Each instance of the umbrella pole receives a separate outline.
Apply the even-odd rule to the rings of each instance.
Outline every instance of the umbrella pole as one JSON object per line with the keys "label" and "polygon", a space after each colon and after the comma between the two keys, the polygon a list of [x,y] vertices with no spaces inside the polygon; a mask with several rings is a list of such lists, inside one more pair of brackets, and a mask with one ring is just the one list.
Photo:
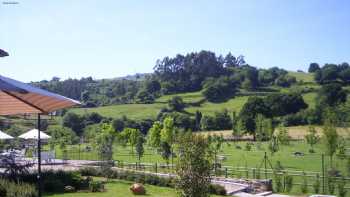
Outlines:
{"label": "umbrella pole", "polygon": [[41,191],[41,145],[40,132],[41,122],[40,118],[41,118],[39,113],[37,119],[38,123],[37,121],[38,137],[38,145],[37,143],[38,149],[38,178],[37,176],[38,180],[38,196],[40,197],[42,196]]}

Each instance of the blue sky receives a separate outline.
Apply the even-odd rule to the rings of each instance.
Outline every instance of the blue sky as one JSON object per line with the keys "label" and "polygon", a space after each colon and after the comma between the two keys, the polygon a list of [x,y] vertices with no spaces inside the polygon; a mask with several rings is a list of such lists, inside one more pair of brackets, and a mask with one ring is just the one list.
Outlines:
{"label": "blue sky", "polygon": [[173,56],[178,53],[185,53],[202,50],[210,50],[223,55],[230,51],[235,55],[244,55],[249,64],[260,67],[278,66],[290,70],[307,69],[309,62],[317,62],[321,64],[329,62],[340,63],[345,61],[350,62],[350,1],[344,0],[239,0],[196,1],[157,1],[77,0],[44,1],[36,0],[18,0],[18,5],[6,5],[0,0],[0,47],[8,51],[11,56],[0,59],[0,74],[25,81],[36,81],[57,76],[63,78],[76,78],[91,76],[98,79],[114,77],[137,73],[151,72],[156,60],[165,56]]}

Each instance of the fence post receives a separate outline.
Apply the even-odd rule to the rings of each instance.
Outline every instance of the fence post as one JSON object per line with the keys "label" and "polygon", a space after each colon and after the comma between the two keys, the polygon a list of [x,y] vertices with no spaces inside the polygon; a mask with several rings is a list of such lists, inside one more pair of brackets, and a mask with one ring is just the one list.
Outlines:
{"label": "fence post", "polygon": [[324,154],[322,154],[322,189],[324,195],[325,193],[325,176],[324,161]]}
{"label": "fence post", "polygon": [[155,173],[157,173],[157,161],[155,164]]}
{"label": "fence post", "polygon": [[228,170],[226,166],[225,171],[225,178],[228,178]]}
{"label": "fence post", "polygon": [[77,160],[81,160],[80,156],[80,152],[81,144],[79,142],[78,150],[78,154],[79,154],[78,158],[80,158]]}
{"label": "fence post", "polygon": [[265,151],[264,158],[264,162],[265,174],[265,178],[267,181],[267,154]]}

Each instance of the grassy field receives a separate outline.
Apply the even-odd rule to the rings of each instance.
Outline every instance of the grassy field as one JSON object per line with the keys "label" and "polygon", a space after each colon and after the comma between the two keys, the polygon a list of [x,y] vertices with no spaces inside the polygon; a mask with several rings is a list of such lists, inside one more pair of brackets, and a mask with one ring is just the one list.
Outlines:
{"label": "grassy field", "polygon": [[[280,151],[272,156],[269,156],[273,164],[279,161],[289,169],[305,171],[320,171],[321,158],[321,154],[325,152],[324,146],[320,143],[315,146],[316,153],[312,154],[308,153],[310,147],[303,141],[292,141],[290,145],[284,146],[280,146]],[[260,148],[253,144],[251,151],[246,151],[245,148],[247,142],[239,142],[238,144],[242,149],[237,149],[234,142],[229,142],[224,144],[221,154],[227,159],[223,161],[223,165],[232,166],[241,166],[256,167],[260,164],[265,152],[268,152],[268,143],[264,142],[262,143]],[[128,146],[124,147],[116,144],[114,147],[114,152],[113,159],[125,162],[134,162],[138,161],[136,155],[132,153],[132,148]],[[95,151],[87,152],[84,151],[86,144],[80,147],[80,153],[77,145],[69,147],[69,153],[68,157],[72,159],[79,159],[96,160],[100,159]],[[166,163],[157,152],[149,147],[146,147],[144,155],[141,162],[146,163]],[[299,127],[292,127],[288,128],[291,137],[295,139],[303,139],[308,127]],[[336,159],[336,167],[345,171],[345,160]],[[338,128],[339,134],[345,137],[349,137],[349,130]],[[296,157],[292,154],[296,152],[301,152],[306,155],[302,157]],[[225,135],[230,135],[232,131],[218,131],[217,133],[221,133]],[[62,157],[62,151],[57,148],[56,153],[57,157]],[[321,134],[321,128],[317,127],[317,131]],[[201,134],[207,134],[210,132],[201,132]],[[330,158],[326,157],[328,162]],[[350,141],[347,141],[348,145]]]}
{"label": "grassy field", "polygon": [[[43,196],[50,197],[108,197],[117,196],[124,197],[135,196],[130,192],[129,187],[131,186],[132,182],[125,181],[119,180],[114,180],[106,184],[106,192],[97,193],[85,192],[70,193],[62,194],[49,194]],[[160,187],[149,185],[145,185],[146,191],[146,196],[151,197],[165,197],[163,196],[172,197],[176,197],[178,196],[175,190],[171,188],[164,187]]]}
{"label": "grassy field", "polygon": [[314,79],[314,75],[309,73],[300,72],[296,72],[290,71],[289,70],[288,75],[296,77],[297,82],[298,81],[309,82],[315,82]]}
{"label": "grassy field", "polygon": [[70,111],[80,114],[95,112],[99,113],[104,116],[109,117],[115,118],[124,116],[124,115],[132,119],[138,119],[155,118],[157,114],[160,110],[161,108],[166,106],[166,104],[160,103],[157,103],[153,104],[130,104],[116,105],[106,106],[94,108],[74,108]]}

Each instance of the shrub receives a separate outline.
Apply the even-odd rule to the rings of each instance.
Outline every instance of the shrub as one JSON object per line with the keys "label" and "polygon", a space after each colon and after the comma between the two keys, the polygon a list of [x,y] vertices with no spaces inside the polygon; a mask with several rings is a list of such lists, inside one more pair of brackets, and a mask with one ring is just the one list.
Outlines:
{"label": "shrub", "polygon": [[223,186],[215,184],[211,184],[209,187],[209,191],[211,194],[220,195],[226,195],[226,190]]}
{"label": "shrub", "polygon": [[303,172],[303,177],[302,178],[303,180],[301,186],[301,192],[304,194],[308,192],[308,187],[307,178],[305,172]]}
{"label": "shrub", "polygon": [[289,175],[286,175],[285,180],[285,190],[288,194],[292,189],[293,185],[293,177]]}
{"label": "shrub", "polygon": [[335,190],[335,186],[334,181],[332,177],[328,177],[327,181],[328,185],[328,190],[329,194],[334,194]]}
{"label": "shrub", "polygon": [[245,150],[247,151],[251,151],[252,145],[252,143],[248,142],[245,144]]}
{"label": "shrub", "polygon": [[100,181],[91,181],[89,185],[89,190],[92,192],[103,192],[104,190],[104,183]]}
{"label": "shrub", "polygon": [[317,194],[320,192],[320,184],[321,186],[320,181],[320,177],[318,173],[316,176],[316,179],[313,185],[314,192]]}
{"label": "shrub", "polygon": [[17,197],[36,197],[37,195],[35,187],[33,185],[25,183],[15,183],[11,181],[3,179],[0,179],[0,196]]}
{"label": "shrub", "polygon": [[338,182],[338,191],[339,197],[345,197],[347,193],[347,190],[345,188],[346,183],[344,178],[344,176],[340,182]]}
{"label": "shrub", "polygon": [[277,174],[274,175],[274,179],[275,185],[274,183],[275,188],[274,190],[279,193],[280,191],[281,193],[283,189],[282,178],[281,180],[281,175]]}

